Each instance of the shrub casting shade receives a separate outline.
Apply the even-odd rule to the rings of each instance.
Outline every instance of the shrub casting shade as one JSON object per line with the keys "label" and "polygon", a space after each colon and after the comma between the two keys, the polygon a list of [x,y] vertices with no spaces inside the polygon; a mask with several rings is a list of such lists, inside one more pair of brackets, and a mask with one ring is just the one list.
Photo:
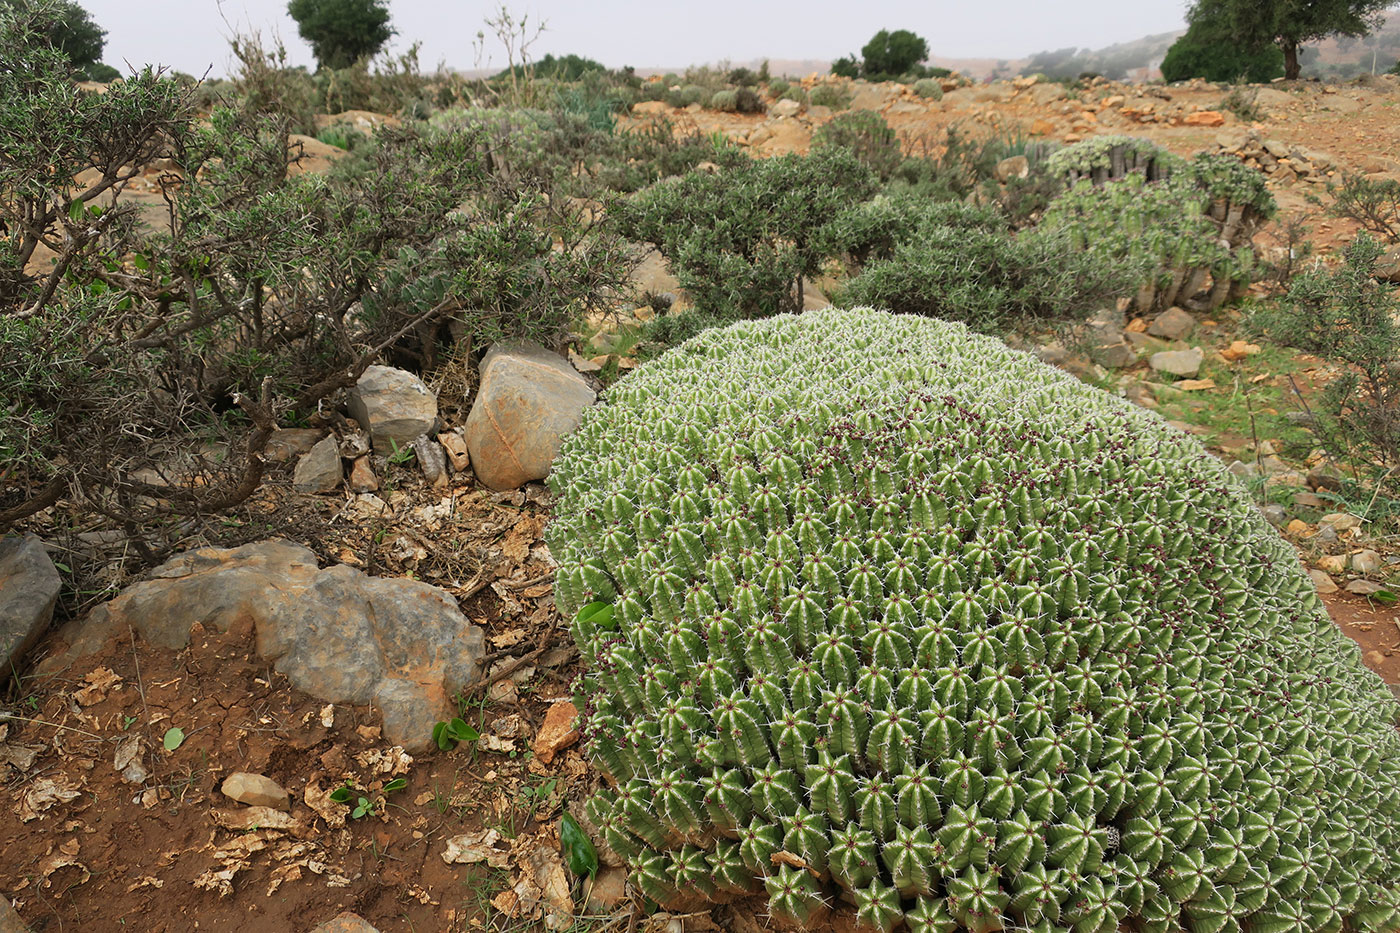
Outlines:
{"label": "shrub casting shade", "polygon": [[549,541],[560,562],[557,593],[588,667],[581,686],[587,751],[613,784],[588,807],[601,835],[630,865],[634,884],[663,905],[699,893],[718,899],[766,889],[773,912],[807,923],[844,895],[869,927],[940,931],[1030,929],[1243,931],[1396,930],[1400,761],[1395,701],[1328,617],[1297,559],[1214,458],[1158,418],[953,323],[867,311],[832,310],[737,324],[695,337],[616,384],[566,443],[550,480],[561,497]]}

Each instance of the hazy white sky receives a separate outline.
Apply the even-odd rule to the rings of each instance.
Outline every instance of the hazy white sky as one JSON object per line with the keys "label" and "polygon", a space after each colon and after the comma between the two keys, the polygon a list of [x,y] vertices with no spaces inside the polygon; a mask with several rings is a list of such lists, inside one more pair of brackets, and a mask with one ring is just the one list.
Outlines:
{"label": "hazy white sky", "polygon": [[[996,0],[987,3],[962,0],[809,0],[804,4],[740,0],[685,2],[655,0],[510,0],[511,11],[546,20],[548,28],[532,48],[532,56],[575,52],[613,66],[672,66],[757,58],[822,59],[854,52],[877,30],[907,28],[928,39],[932,52],[940,56],[1014,58],[1045,49],[1101,46],[1183,27],[1187,0]],[[214,77],[228,71],[227,37],[233,28],[260,30],[265,39],[280,34],[296,64],[313,64],[309,48],[300,40],[281,0],[79,0],[108,33],[105,61],[125,72],[127,65],[162,64],[197,75],[212,67]],[[389,0],[393,24],[398,32],[390,49],[401,50],[421,40],[423,66],[475,67],[473,42],[486,16],[500,5],[472,0]],[[491,40],[482,66],[504,67],[504,50]]]}

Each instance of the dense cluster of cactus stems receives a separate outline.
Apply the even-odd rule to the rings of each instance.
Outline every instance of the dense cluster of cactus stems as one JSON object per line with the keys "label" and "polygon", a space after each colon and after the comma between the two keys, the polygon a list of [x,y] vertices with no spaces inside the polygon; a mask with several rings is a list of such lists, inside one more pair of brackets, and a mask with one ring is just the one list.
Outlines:
{"label": "dense cluster of cactus stems", "polygon": [[1241,294],[1253,277],[1255,262],[1252,237],[1262,224],[1277,208],[1261,174],[1227,155],[1202,153],[1187,161],[1147,140],[1124,136],[1104,136],[1089,139],[1053,153],[1046,166],[1051,173],[1064,176],[1073,186],[1052,205],[1044,220],[1051,227],[1066,227],[1084,248],[1139,264],[1152,274],[1134,302],[1142,313],[1178,304],[1200,312],[1210,310]]}
{"label": "dense cluster of cactus stems", "polygon": [[930,931],[1289,933],[1400,930],[1400,707],[1326,615],[1297,559],[1216,461],[1163,421],[958,325],[876,312],[831,310],[743,323],[697,336],[616,384],[566,443],[550,480],[561,497],[548,540],[560,563],[556,592],[587,666],[579,687],[585,747],[608,781],[587,808],[599,837],[630,865],[632,883],[661,905],[766,892],[772,913],[807,926],[844,901],[864,929]]}

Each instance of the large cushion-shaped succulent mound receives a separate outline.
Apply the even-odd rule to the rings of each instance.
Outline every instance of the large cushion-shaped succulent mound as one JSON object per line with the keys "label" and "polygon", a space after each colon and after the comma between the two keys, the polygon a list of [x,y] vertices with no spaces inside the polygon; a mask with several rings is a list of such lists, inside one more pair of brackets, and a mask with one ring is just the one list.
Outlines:
{"label": "large cushion-shaped succulent mound", "polygon": [[1400,930],[1400,750],[1394,701],[1325,614],[1298,562],[1220,466],[1192,440],[1147,414],[958,325],[867,311],[830,311],[742,323],[698,336],[618,383],[566,444],[551,478],[561,496],[550,542],[561,562],[556,593],[584,656],[585,746],[612,786],[590,802],[590,815],[643,892],[664,905],[688,894],[719,898],[766,890],[774,913],[808,926],[840,898],[854,905],[861,926],[885,931],[1032,930],[1287,933]]}

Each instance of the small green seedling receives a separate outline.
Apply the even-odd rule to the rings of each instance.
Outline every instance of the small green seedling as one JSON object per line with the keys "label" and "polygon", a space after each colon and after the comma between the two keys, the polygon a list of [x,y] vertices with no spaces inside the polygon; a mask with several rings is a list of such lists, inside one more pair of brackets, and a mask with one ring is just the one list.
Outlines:
{"label": "small green seedling", "polygon": [[396,464],[403,464],[416,455],[412,445],[401,447],[390,437],[391,452],[386,458],[389,463]]}
{"label": "small green seedling", "polygon": [[434,741],[441,750],[448,751],[454,748],[461,742],[474,742],[480,738],[480,733],[459,717],[446,722],[440,721],[434,726],[432,734]]}
{"label": "small green seedling", "polygon": [[567,812],[561,816],[560,835],[562,854],[572,873],[579,876],[596,874],[599,864],[596,849],[576,819]]}
{"label": "small green seedling", "polygon": [[346,779],[342,786],[333,791],[329,795],[329,799],[339,803],[348,804],[355,798],[357,789],[349,779]]}
{"label": "small green seedling", "polygon": [[377,795],[361,793],[350,779],[346,779],[343,784],[328,795],[331,800],[353,807],[350,817],[357,819],[376,814],[388,794],[404,789],[408,785],[405,778],[397,778],[385,784],[381,792]]}

